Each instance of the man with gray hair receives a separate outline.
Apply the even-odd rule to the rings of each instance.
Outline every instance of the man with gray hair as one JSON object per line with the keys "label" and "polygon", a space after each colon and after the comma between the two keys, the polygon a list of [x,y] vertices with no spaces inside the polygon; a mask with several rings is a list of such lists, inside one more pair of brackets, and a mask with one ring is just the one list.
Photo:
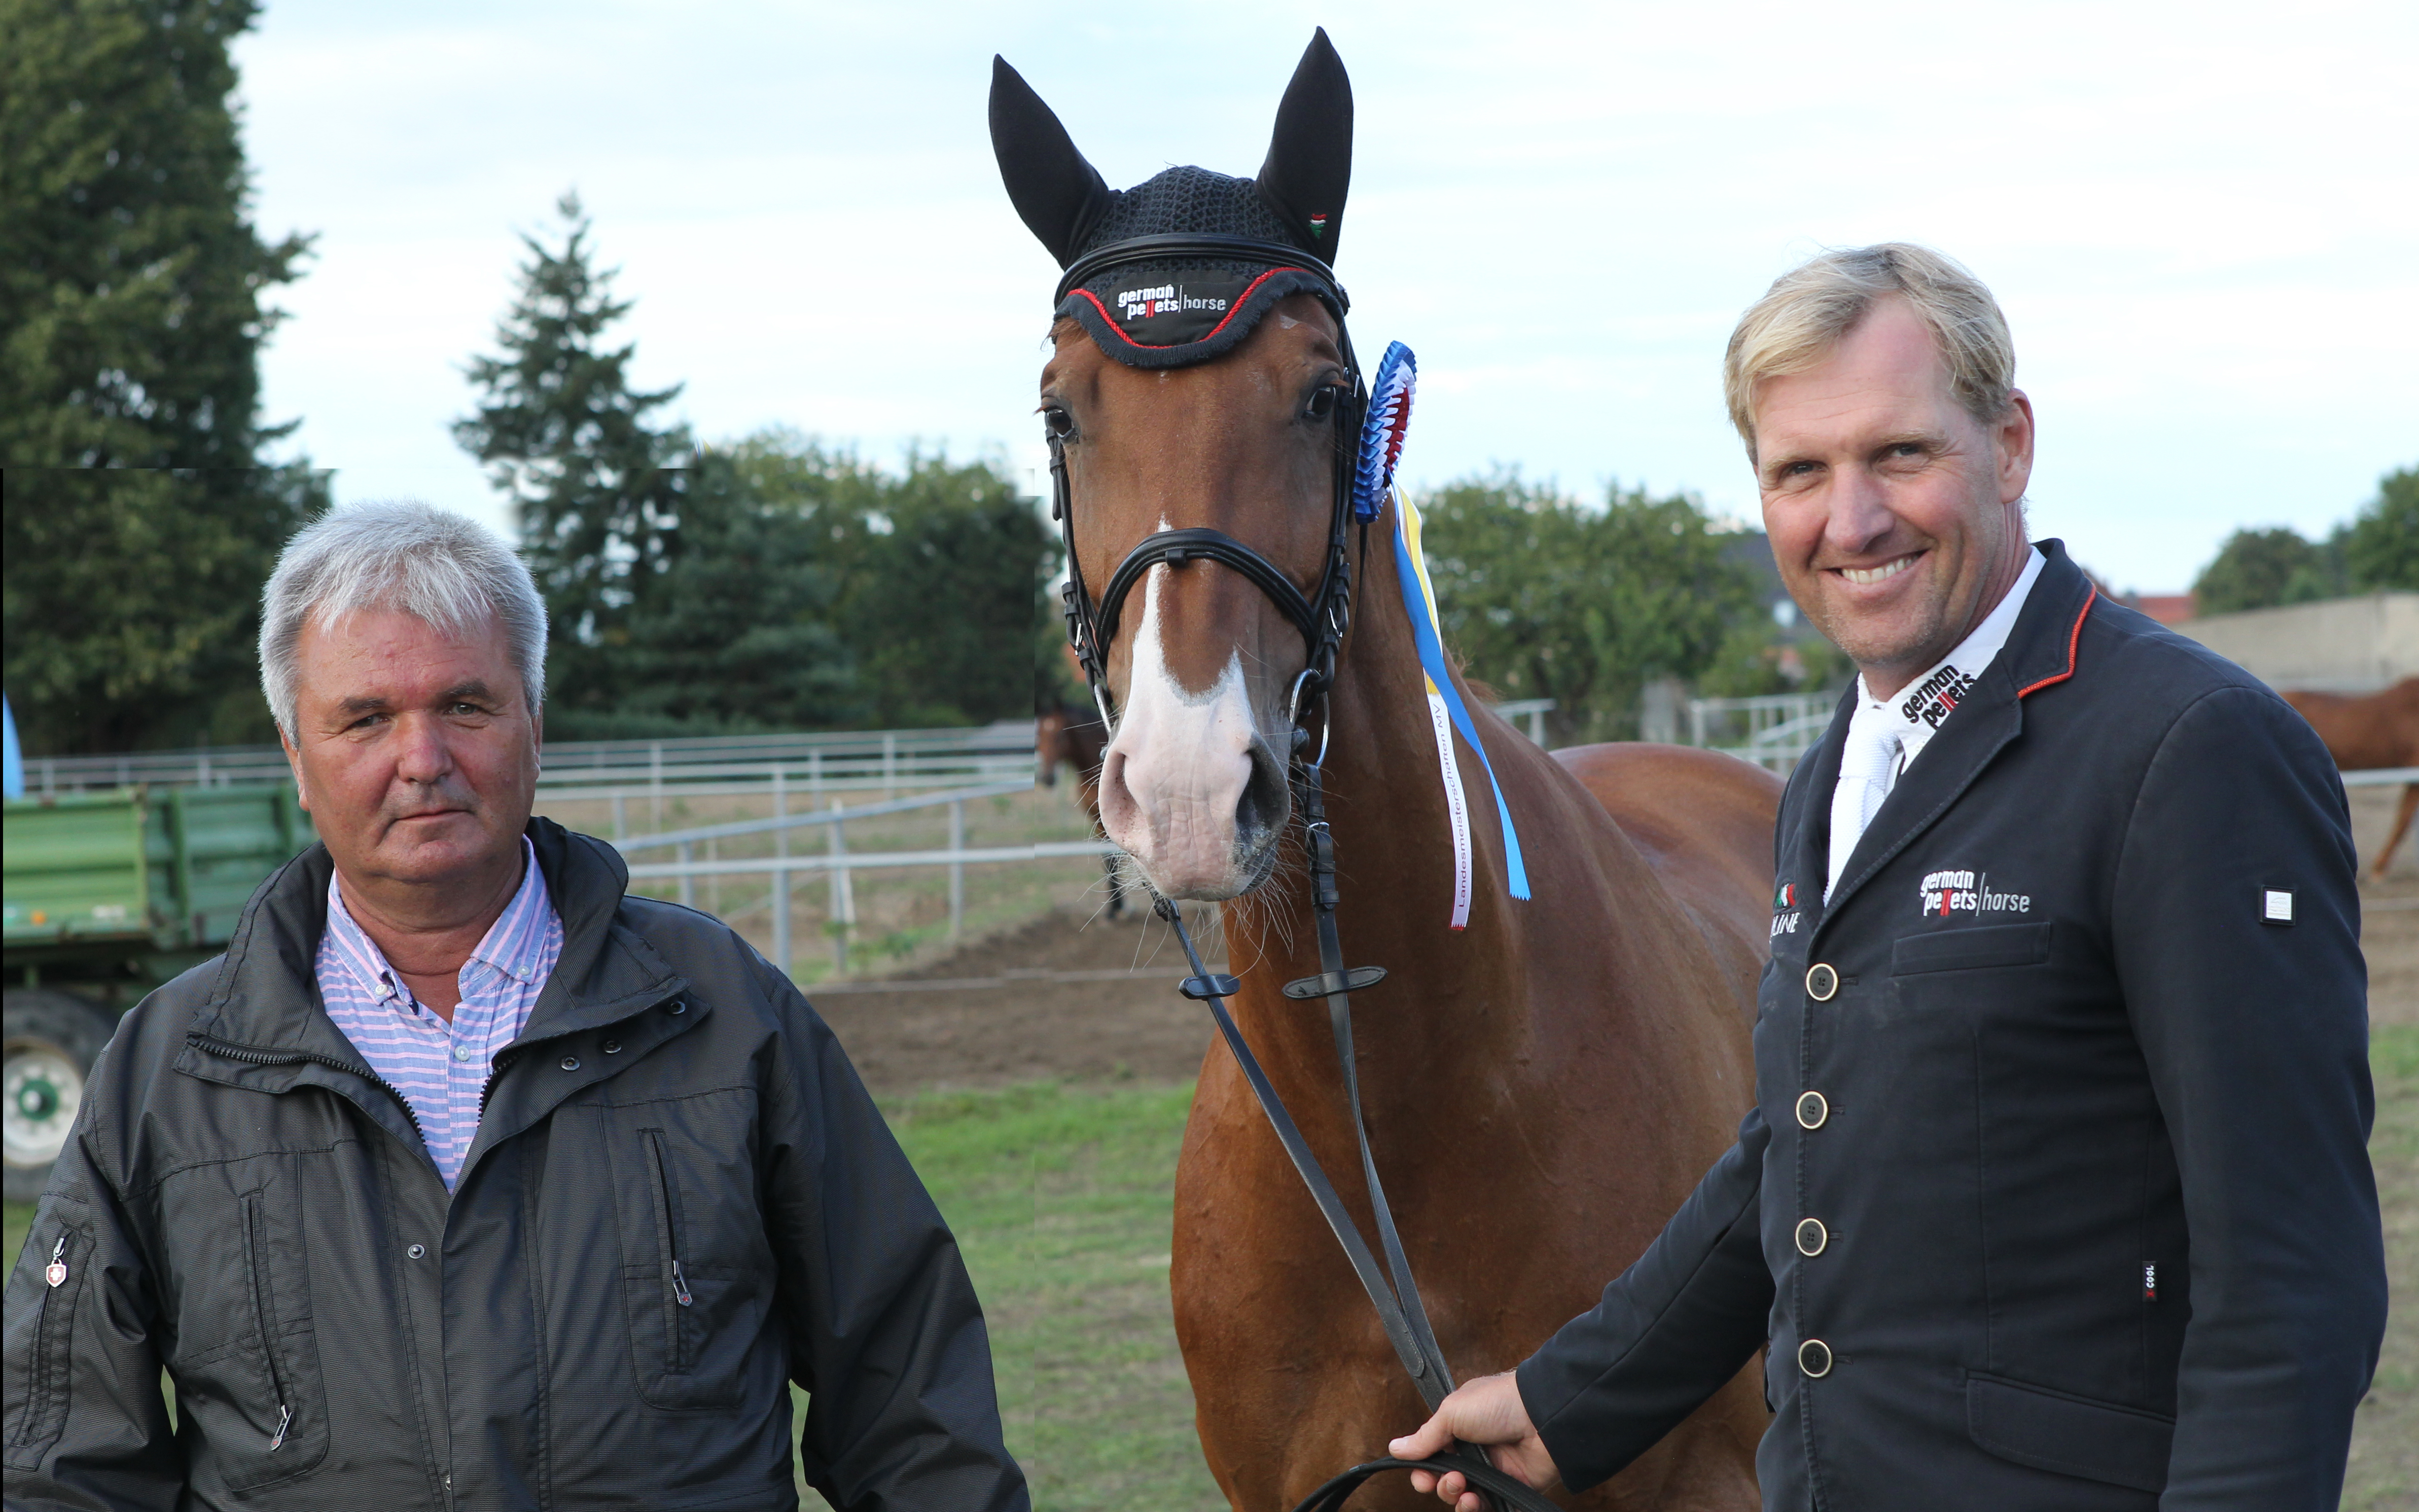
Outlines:
{"label": "man with gray hair", "polygon": [[791,1382],[811,1394],[795,1450],[806,1478],[840,1507],[1023,1509],[1028,1497],[1003,1443],[984,1322],[951,1236],[828,1029],[783,975],[715,918],[630,894],[615,850],[532,815],[544,689],[546,611],[524,564],[491,531],[424,505],[386,503],[331,514],[291,542],[264,594],[262,684],[319,841],[256,892],[225,955],[166,984],[129,1013],[100,1058],[7,1294],[5,1485],[9,1508],[794,1508]]}
{"label": "man with gray hair", "polygon": [[[1645,1254],[1516,1370],[1469,1381],[1395,1454],[1421,1459],[1463,1438],[1531,1484],[1583,1489],[1611,1477],[1651,1499],[1654,1445],[1762,1350],[1772,1421],[1757,1454],[1764,1506],[1778,1509],[2333,1509],[2384,1325],[2385,1288],[2377,1196],[2365,1148],[2373,1110],[2349,808],[2332,763],[2306,723],[2242,670],[2102,596],[2057,541],[2028,542],[2023,509],[2035,430],[2000,308],[1974,275],[1934,251],[1896,243],[1821,255],[1785,275],[1740,319],[1724,365],[1729,409],[1754,468],[1776,563],[1799,606],[1859,669],[1824,737],[1795,769],[1779,811],[1771,958],[1758,991],[1756,1101],[1738,1139]],[[1416,1471],[1415,1486],[1479,1512],[1462,1475]]]}

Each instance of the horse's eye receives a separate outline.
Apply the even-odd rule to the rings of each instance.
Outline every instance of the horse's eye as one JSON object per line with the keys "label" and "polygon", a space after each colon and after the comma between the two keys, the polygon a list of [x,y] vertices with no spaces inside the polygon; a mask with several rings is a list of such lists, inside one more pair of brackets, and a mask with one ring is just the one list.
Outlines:
{"label": "horse's eye", "polygon": [[1063,409],[1053,406],[1042,410],[1045,431],[1051,437],[1063,440],[1071,436],[1074,428],[1071,416]]}
{"label": "horse's eye", "polygon": [[1336,411],[1341,391],[1335,385],[1323,385],[1313,392],[1305,407],[1303,418],[1313,421],[1324,421],[1333,417]]}

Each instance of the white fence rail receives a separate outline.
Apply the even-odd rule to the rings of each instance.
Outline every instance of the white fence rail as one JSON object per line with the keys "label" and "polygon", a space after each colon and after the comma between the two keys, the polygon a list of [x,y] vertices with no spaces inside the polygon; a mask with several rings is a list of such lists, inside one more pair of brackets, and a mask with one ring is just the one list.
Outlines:
{"label": "white fence rail", "polygon": [[[779,773],[789,783],[813,793],[940,786],[1033,776],[1034,727],[1028,719],[971,728],[781,734],[653,740],[548,742],[538,781],[549,796],[606,796],[642,786],[651,794],[675,788],[686,794],[753,791]],[[279,747],[260,746],[89,756],[33,757],[23,762],[27,793],[43,795],[127,785],[218,786],[284,779],[288,770]]]}

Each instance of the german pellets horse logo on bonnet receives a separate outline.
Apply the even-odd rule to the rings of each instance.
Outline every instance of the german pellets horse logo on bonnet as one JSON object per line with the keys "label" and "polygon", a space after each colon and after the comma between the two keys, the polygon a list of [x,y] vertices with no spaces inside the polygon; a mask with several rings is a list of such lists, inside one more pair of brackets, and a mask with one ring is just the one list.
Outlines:
{"label": "german pellets horse logo on bonnet", "polygon": [[[1019,214],[1064,270],[1054,315],[1078,323],[1110,358],[1143,369],[1186,366],[1218,358],[1240,344],[1278,302],[1298,293],[1317,297],[1342,322],[1345,301],[1327,265],[1334,257],[1350,177],[1353,107],[1342,64],[1321,32],[1305,54],[1280,104],[1271,147],[1256,177],[1235,177],[1190,165],[1170,167],[1133,188],[1113,192],[1083,156],[1055,115],[1004,59],[994,58],[989,125],[1003,179]],[[1089,255],[1143,239],[1163,239],[1169,245],[1165,258],[1117,257],[1113,266],[1088,267]]]}

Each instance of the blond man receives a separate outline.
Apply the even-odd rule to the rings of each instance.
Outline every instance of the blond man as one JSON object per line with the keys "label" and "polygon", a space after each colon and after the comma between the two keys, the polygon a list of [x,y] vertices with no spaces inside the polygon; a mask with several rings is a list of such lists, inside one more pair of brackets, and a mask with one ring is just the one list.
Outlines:
{"label": "blond man", "polygon": [[[1764,1505],[1777,1510],[2334,1508],[2354,1410],[2372,1375],[2387,1304],[2376,1194],[2365,1146],[2372,1116],[2353,851],[2341,783],[2309,727],[2242,671],[2102,596],[2057,541],[2029,542],[2023,509],[2036,431],[1999,306],[1966,270],[1925,248],[1887,245],[1821,255],[1784,276],[1741,318],[1725,363],[1729,408],[1754,467],[1775,560],[1796,602],[1859,668],[1826,733],[1793,775],[1778,820],[1772,946],[1755,1027],[1759,1100],[1739,1138],[1645,1255],[1516,1371],[1469,1381],[1394,1452],[1417,1459],[1463,1438],[1532,1484],[1585,1489],[1621,1473],[1758,1353],[1775,1416],[1757,1455]],[[1414,1473],[1419,1488],[1479,1512],[1460,1475]]]}

